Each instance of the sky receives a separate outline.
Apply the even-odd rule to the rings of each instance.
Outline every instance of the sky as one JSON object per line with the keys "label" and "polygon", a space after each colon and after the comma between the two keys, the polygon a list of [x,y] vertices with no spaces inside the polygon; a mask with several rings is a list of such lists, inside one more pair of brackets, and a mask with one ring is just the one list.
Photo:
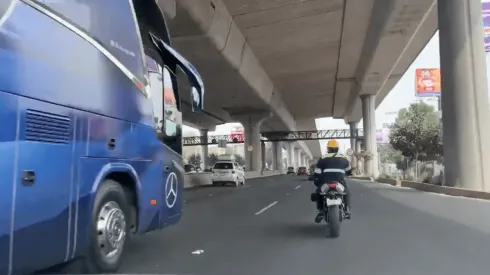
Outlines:
{"label": "sky", "polygon": [[[411,103],[416,102],[417,98],[415,95],[415,68],[440,68],[439,55],[439,36],[437,31],[432,39],[428,43],[424,49],[411,65],[400,80],[378,107],[376,111],[376,125],[378,129],[382,128],[383,123],[390,123],[395,121],[398,110],[408,107]],[[316,126],[318,130],[339,129],[348,129],[349,127],[345,123],[343,119],[323,118],[316,118]],[[240,126],[240,123],[226,123],[228,124],[218,125],[215,132],[210,132],[209,135],[218,134],[228,134],[233,127]],[[343,151],[351,146],[347,138],[346,140],[339,140],[341,150]],[[189,127],[183,127],[187,135],[199,135],[198,131]],[[437,100],[431,98],[423,100],[428,104],[437,107]],[[320,140],[321,148],[326,148],[326,144],[329,140]],[[487,53],[487,64],[490,64],[490,55]],[[487,68],[487,79],[490,79],[490,70]],[[481,2],[490,2],[490,0],[485,0]],[[362,128],[362,119],[359,124]]]}

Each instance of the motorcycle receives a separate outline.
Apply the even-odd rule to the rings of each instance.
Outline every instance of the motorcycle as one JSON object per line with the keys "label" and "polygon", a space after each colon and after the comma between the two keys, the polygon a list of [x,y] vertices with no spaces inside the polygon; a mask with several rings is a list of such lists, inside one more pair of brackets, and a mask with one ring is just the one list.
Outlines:
{"label": "motorcycle", "polygon": [[312,201],[320,200],[323,202],[324,216],[325,221],[327,224],[330,236],[335,238],[339,236],[340,232],[340,225],[342,220],[346,218],[346,207],[344,201],[345,191],[345,187],[339,182],[330,182],[322,185],[319,194],[315,193],[312,194]]}

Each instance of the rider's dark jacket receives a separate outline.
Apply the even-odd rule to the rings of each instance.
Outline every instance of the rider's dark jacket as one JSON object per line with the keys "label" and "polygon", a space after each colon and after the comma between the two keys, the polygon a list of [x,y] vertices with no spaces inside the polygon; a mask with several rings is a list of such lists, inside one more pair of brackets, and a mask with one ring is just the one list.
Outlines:
{"label": "rider's dark jacket", "polygon": [[320,159],[317,163],[315,170],[315,179],[314,184],[318,187],[325,183],[336,181],[343,183],[345,182],[345,175],[352,175],[352,169],[348,160],[345,156],[339,153],[330,153],[325,157]]}

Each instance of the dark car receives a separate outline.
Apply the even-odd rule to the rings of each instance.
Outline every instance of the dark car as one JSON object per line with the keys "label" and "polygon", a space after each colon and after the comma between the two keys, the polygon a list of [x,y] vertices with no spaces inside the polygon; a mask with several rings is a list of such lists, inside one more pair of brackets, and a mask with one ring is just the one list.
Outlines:
{"label": "dark car", "polygon": [[288,167],[287,174],[295,174],[294,167]]}
{"label": "dark car", "polygon": [[307,168],[305,167],[299,167],[296,174],[299,175],[307,175],[309,174]]}

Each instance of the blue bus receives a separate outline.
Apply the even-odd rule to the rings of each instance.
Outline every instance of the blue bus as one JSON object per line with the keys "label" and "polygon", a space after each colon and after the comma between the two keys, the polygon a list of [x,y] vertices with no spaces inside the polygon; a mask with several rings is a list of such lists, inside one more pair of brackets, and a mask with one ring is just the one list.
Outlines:
{"label": "blue bus", "polygon": [[[0,0],[0,7],[0,163],[0,274],[21,274],[34,272],[55,266],[67,266],[76,261],[84,273],[113,273],[119,268],[124,249],[132,236],[155,230],[177,223],[181,217],[183,178],[182,143],[182,104],[199,112],[203,107],[204,89],[202,79],[194,67],[172,48],[164,16],[155,1],[139,0]],[[184,84],[176,76],[179,70],[185,75]]]}

